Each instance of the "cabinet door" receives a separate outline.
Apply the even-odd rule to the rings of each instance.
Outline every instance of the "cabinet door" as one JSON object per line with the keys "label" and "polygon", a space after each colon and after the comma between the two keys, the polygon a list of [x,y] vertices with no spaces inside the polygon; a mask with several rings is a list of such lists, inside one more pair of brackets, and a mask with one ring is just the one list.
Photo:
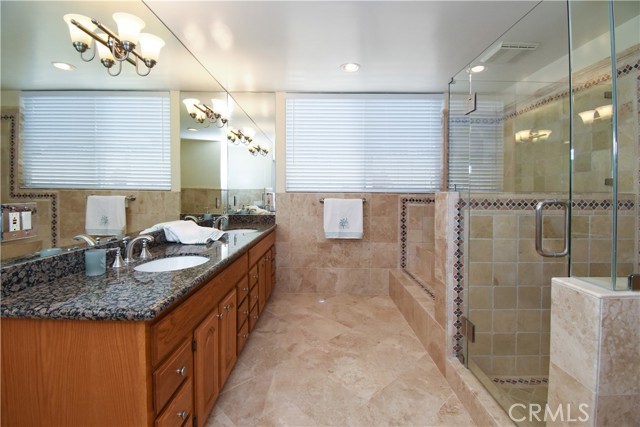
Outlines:
{"label": "cabinet door", "polygon": [[220,361],[219,357],[220,321],[220,314],[217,309],[211,312],[194,331],[194,340],[196,344],[194,370],[195,392],[195,414],[199,420],[205,421],[213,407],[219,392],[219,371]]}
{"label": "cabinet door", "polygon": [[237,356],[236,352],[237,336],[237,316],[236,291],[235,289],[230,292],[220,304],[218,309],[221,315],[220,330],[220,388],[222,388],[235,364]]}
{"label": "cabinet door", "polygon": [[266,302],[267,288],[267,267],[266,269],[267,261],[267,254],[260,259],[258,266],[258,284],[259,296],[258,300],[259,306],[259,313],[262,313]]}

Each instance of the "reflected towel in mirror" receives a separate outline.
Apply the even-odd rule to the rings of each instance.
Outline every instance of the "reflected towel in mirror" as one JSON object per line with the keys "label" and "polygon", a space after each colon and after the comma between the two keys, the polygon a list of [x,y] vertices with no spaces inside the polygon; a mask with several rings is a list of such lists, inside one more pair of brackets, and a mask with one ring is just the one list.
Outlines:
{"label": "reflected towel in mirror", "polygon": [[188,244],[205,244],[210,241],[214,241],[219,239],[223,236],[224,232],[215,228],[199,226],[191,220],[181,221],[175,223],[171,223],[164,226],[164,231],[167,241]]}

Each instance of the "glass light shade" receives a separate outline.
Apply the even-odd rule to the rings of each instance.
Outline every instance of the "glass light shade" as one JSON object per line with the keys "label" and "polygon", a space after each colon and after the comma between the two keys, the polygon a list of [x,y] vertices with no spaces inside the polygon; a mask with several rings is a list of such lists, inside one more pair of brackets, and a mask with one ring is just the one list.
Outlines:
{"label": "glass light shade", "polygon": [[93,32],[96,28],[96,25],[91,22],[91,18],[83,15],[75,14],[66,14],[63,18],[68,25],[71,38],[72,42],[82,42],[88,46],[91,44],[92,38],[87,34],[71,22],[72,19],[76,21],[82,25],[88,30]]}
{"label": "glass light shade", "polygon": [[195,105],[199,105],[200,101],[198,99],[192,98],[187,98],[189,99],[184,99],[183,102],[189,114],[196,114],[196,117],[199,113],[203,113],[195,107]]}
{"label": "glass light shade", "polygon": [[113,18],[117,25],[118,29],[118,37],[123,41],[127,41],[137,45],[139,40],[141,30],[145,25],[144,21],[134,15],[126,13],[114,13]]}
{"label": "glass light shade", "polygon": [[223,111],[226,111],[226,102],[218,99],[211,99],[212,105],[212,109],[218,114],[222,114]]}
{"label": "glass light shade", "polygon": [[581,118],[584,124],[589,124],[593,123],[595,116],[595,114],[596,110],[587,110],[589,111],[580,112],[579,115]]}
{"label": "glass light shade", "polygon": [[[102,59],[109,59],[115,61],[115,60],[110,48],[106,46],[99,42],[95,42],[98,50],[98,54],[101,60]],[[99,33],[95,35],[106,42],[108,41],[108,37],[107,34],[103,33]]]}
{"label": "glass light shade", "polygon": [[242,133],[247,137],[252,139],[255,136],[256,132],[254,129],[249,127],[245,127],[244,129],[243,127]]}
{"label": "glass light shade", "polygon": [[597,112],[600,118],[606,119],[611,117],[612,115],[612,105],[611,104],[602,106],[596,108],[596,112]]}
{"label": "glass light shade", "polygon": [[139,38],[140,48],[141,54],[143,58],[158,61],[160,51],[165,44],[165,42],[160,38],[152,34],[146,33],[141,33]]}
{"label": "glass light shade", "polygon": [[530,139],[531,131],[529,130],[522,130],[515,133],[515,141],[518,142],[524,142]]}

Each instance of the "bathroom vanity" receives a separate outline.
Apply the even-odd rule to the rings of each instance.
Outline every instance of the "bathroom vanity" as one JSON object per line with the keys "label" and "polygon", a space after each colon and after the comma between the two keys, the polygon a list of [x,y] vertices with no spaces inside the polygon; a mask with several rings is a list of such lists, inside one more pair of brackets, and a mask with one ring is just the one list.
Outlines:
{"label": "bathroom vanity", "polygon": [[32,286],[2,299],[2,425],[50,426],[54,425],[97,426],[203,426],[247,339],[264,309],[273,289],[275,273],[275,226],[271,225],[253,233],[229,235],[227,240],[208,246],[166,244],[151,248],[154,257],[184,255],[191,251],[211,259],[206,264],[178,271],[151,273],[135,271],[132,266],[121,269],[108,269],[107,275],[96,277],[72,274],[50,283]]}

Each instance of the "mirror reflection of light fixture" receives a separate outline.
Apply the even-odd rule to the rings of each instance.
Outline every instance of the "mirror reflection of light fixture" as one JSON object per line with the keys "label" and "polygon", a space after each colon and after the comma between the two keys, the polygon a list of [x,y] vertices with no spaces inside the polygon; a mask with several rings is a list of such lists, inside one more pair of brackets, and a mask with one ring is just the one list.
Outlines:
{"label": "mirror reflection of light fixture", "polygon": [[261,156],[266,156],[269,152],[269,147],[263,145],[253,144],[248,147],[248,151],[254,156],[256,156],[259,154],[263,155]]}
{"label": "mirror reflection of light fixture", "polygon": [[[77,14],[66,14],[63,18],[68,25],[73,46],[80,54],[82,60],[88,62],[94,59],[97,50],[102,64],[106,67],[110,76],[118,76],[122,69],[122,62],[126,61],[135,66],[136,73],[141,76],[147,76],[157,63],[160,51],[165,44],[162,39],[152,34],[139,32],[145,25],[144,21],[134,15],[126,13],[114,13],[113,17],[118,29],[118,35],[95,19]],[[139,62],[143,62],[147,69],[146,73],[140,72]],[[91,57],[85,57],[85,51],[93,49]],[[117,63],[118,66],[117,72],[112,72],[112,67]],[[93,31],[99,29],[105,33],[98,34]]]}
{"label": "mirror reflection of light fixture", "polygon": [[530,142],[535,143],[541,141],[547,140],[552,132],[551,130],[546,130],[526,129],[528,130],[523,130],[516,132],[515,137],[515,141],[518,143]]}
{"label": "mirror reflection of light fixture", "polygon": [[252,141],[255,134],[255,130],[248,128],[244,128],[243,131],[237,130],[229,127],[227,134],[227,139],[236,145],[239,145],[239,143],[243,143],[245,145],[249,145]]}
{"label": "mirror reflection of light fixture", "polygon": [[190,98],[182,100],[189,114],[197,123],[204,124],[206,120],[205,128],[212,124],[220,129],[228,122],[230,115],[230,110],[224,101],[212,99],[212,107],[210,107],[205,104],[201,104],[199,100],[194,98]]}
{"label": "mirror reflection of light fixture", "polygon": [[602,120],[611,118],[613,109],[612,104],[608,104],[598,107],[593,110],[589,110],[578,113],[582,120],[584,124],[590,124],[597,120],[601,119]]}

